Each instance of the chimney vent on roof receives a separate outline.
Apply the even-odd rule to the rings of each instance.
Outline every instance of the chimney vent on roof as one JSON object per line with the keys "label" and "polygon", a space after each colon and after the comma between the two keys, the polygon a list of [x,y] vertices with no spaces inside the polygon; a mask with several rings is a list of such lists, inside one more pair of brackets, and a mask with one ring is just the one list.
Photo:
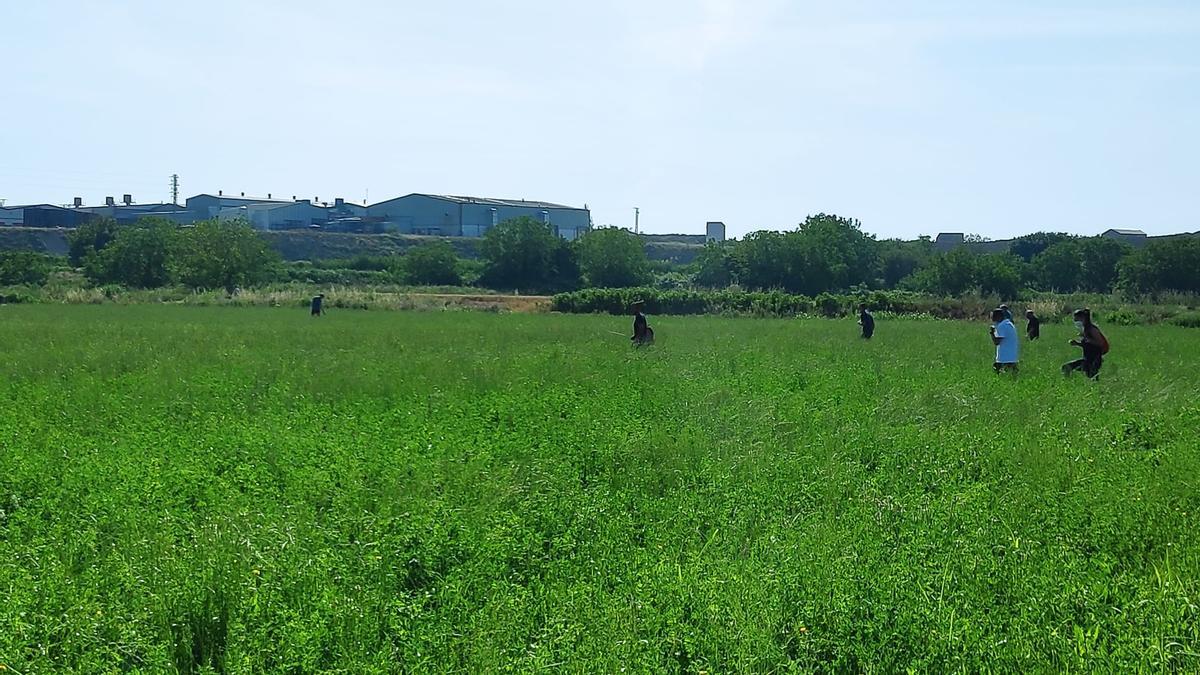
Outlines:
{"label": "chimney vent on roof", "polygon": [[244,191],[240,193],[241,198],[242,197],[245,197],[245,195]]}
{"label": "chimney vent on roof", "polygon": [[343,207],[345,202],[344,203],[344,198],[335,198],[335,207]]}
{"label": "chimney vent on roof", "polygon": [[270,193],[268,193],[267,196],[268,199],[270,199],[272,198],[272,194]]}
{"label": "chimney vent on roof", "polygon": [[106,196],[105,199],[105,205],[108,206],[114,206],[115,204],[115,200],[114,198],[110,196]]}
{"label": "chimney vent on roof", "polygon": [[131,205],[133,201],[131,194],[124,194],[122,200],[125,205]]}
{"label": "chimney vent on roof", "polygon": [[218,196],[223,196],[223,191],[221,190],[218,191]]}
{"label": "chimney vent on roof", "polygon": [[73,207],[78,208],[82,206],[82,198],[80,197],[75,197],[73,200]]}

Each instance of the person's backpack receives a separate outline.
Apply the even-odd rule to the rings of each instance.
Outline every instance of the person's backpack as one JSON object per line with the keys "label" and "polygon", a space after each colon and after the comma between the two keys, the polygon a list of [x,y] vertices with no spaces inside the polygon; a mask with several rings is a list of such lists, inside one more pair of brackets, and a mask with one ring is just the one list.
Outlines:
{"label": "person's backpack", "polygon": [[1092,327],[1099,343],[1102,355],[1108,355],[1110,348],[1110,344],[1103,332],[1097,326],[1093,325]]}

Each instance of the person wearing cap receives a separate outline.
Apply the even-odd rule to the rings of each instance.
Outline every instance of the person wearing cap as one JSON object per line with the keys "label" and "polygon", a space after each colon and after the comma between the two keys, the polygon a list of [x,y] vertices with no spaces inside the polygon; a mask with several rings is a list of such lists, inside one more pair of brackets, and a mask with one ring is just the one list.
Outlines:
{"label": "person wearing cap", "polygon": [[1038,340],[1040,336],[1040,320],[1032,309],[1027,309],[1025,314],[1027,321],[1027,336],[1030,341]]}
{"label": "person wearing cap", "polygon": [[323,304],[324,294],[318,294],[311,299],[310,308],[311,306],[311,316],[315,317],[320,316],[324,313],[323,308]]}
{"label": "person wearing cap", "polygon": [[644,304],[643,300],[637,300],[632,305],[632,309],[634,313],[633,334],[631,341],[638,347],[654,342],[654,335],[653,330],[649,327],[646,316],[643,312]]}
{"label": "person wearing cap", "polygon": [[868,340],[872,338],[875,327],[875,322],[872,315],[869,311],[867,305],[864,303],[859,305],[860,316],[858,322],[862,330],[861,337]]}
{"label": "person wearing cap", "polygon": [[993,324],[990,328],[991,339],[996,348],[996,356],[994,364],[995,373],[1010,371],[1014,373],[1018,372],[1019,352],[1019,344],[1017,330],[1012,321],[1006,317],[1003,309],[998,308],[992,311],[991,318]]}
{"label": "person wearing cap", "polygon": [[1013,319],[1013,315],[1010,309],[1007,304],[1000,304],[999,309],[1003,312],[1005,320],[1012,321]]}

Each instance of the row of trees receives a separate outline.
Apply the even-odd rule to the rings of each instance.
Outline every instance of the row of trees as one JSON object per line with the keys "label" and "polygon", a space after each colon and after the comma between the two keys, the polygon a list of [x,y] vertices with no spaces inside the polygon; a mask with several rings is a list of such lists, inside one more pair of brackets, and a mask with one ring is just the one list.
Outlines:
{"label": "row of trees", "polygon": [[822,214],[808,218],[795,232],[754,232],[740,241],[706,247],[694,264],[693,279],[697,285],[719,289],[735,283],[752,290],[780,289],[809,296],[858,288],[901,289],[951,296],[977,291],[1014,297],[1023,288],[1048,291],[1106,293],[1121,290],[1140,295],[1165,291],[1200,292],[1200,237],[1181,237],[1153,242],[1140,250],[1107,238],[1083,238],[1057,233],[1039,233],[1016,239],[1006,253],[982,254],[967,246],[939,254],[927,238],[915,242],[877,241],[862,232],[858,221]]}
{"label": "row of trees", "polygon": [[[255,231],[243,222],[205,221],[184,229],[166,221],[148,219],[131,226],[118,226],[113,220],[98,220],[79,227],[69,238],[69,261],[95,283],[151,289],[173,283],[195,288],[232,290],[284,277],[278,268],[279,257]],[[640,241],[627,231],[609,228],[594,230],[577,242],[567,242],[555,234],[549,226],[531,218],[517,218],[490,229],[482,241],[478,284],[491,288],[542,291],[574,290],[584,285],[615,287],[639,286],[651,282],[650,266]],[[417,285],[462,285],[466,263],[459,259],[453,247],[444,242],[433,242],[410,249],[404,256],[391,259],[363,259],[354,269],[384,272],[395,281]],[[33,269],[32,264],[14,261],[16,267]],[[34,277],[18,277],[14,272],[13,279],[23,283]]]}
{"label": "row of trees", "polygon": [[175,283],[198,289],[223,289],[231,293],[237,288],[265,282],[271,278],[279,256],[248,225],[238,222],[205,221],[183,229],[167,221],[147,220],[133,226],[117,226],[112,220],[99,220],[80,226],[69,238],[69,261],[95,283],[106,284],[112,283],[139,288],[153,288]]}
{"label": "row of trees", "polygon": [[[1152,294],[1164,291],[1200,292],[1200,237],[1182,237],[1159,241],[1137,250],[1117,241],[1042,232],[1017,239],[1004,254],[980,254],[967,245],[946,253],[935,252],[931,241],[879,241],[862,232],[859,221],[823,214],[808,217],[794,232],[754,232],[741,240],[706,246],[694,262],[684,268],[662,269],[662,263],[649,263],[641,239],[622,229],[600,228],[571,243],[558,237],[548,225],[528,217],[506,221],[488,231],[481,241],[479,261],[463,261],[449,244],[438,241],[410,249],[404,256],[352,261],[348,268],[376,278],[416,285],[461,285],[468,282],[495,289],[556,292],[586,287],[622,288],[653,284],[656,271],[662,288],[741,286],[748,290],[782,290],[807,296],[863,289],[902,289],[952,297],[977,292],[1016,297],[1022,289],[1106,293],[1119,289],[1135,294]],[[166,221],[145,221],[135,226],[117,226],[111,219],[84,224],[70,238],[70,262],[95,282],[146,288],[175,283],[195,288],[227,289],[290,278],[280,270],[278,257],[246,223],[209,221],[182,229]],[[43,257],[28,255],[0,260],[0,283],[39,283],[49,267]]]}

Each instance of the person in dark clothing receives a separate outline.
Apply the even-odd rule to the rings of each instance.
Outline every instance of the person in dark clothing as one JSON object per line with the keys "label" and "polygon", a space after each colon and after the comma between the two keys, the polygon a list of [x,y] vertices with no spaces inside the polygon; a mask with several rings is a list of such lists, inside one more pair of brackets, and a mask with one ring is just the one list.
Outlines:
{"label": "person in dark clothing", "polygon": [[862,329],[861,337],[864,339],[871,339],[873,335],[875,327],[875,323],[872,315],[869,311],[866,304],[860,304],[859,309],[860,310],[859,323]]}
{"label": "person in dark clothing", "polygon": [[315,317],[320,316],[324,313],[323,308],[323,303],[324,295],[320,294],[313,297],[311,301],[311,315]]}
{"label": "person in dark clothing", "polygon": [[1093,323],[1090,310],[1085,308],[1075,311],[1073,315],[1075,325],[1080,334],[1079,338],[1071,340],[1070,345],[1081,347],[1083,352],[1083,357],[1065,364],[1061,369],[1065,377],[1076,371],[1083,371],[1088,378],[1096,380],[1103,363],[1103,357],[1108,351],[1109,347],[1107,339],[1097,326]]}
{"label": "person in dark clothing", "polygon": [[654,332],[649,326],[645,314],[643,313],[644,305],[644,301],[638,300],[633,303],[632,308],[634,313],[633,334],[631,341],[638,347],[653,343],[654,339]]}
{"label": "person in dark clothing", "polygon": [[1027,319],[1027,336],[1030,341],[1037,340],[1040,338],[1040,319],[1037,317],[1032,309],[1028,309],[1025,314]]}

